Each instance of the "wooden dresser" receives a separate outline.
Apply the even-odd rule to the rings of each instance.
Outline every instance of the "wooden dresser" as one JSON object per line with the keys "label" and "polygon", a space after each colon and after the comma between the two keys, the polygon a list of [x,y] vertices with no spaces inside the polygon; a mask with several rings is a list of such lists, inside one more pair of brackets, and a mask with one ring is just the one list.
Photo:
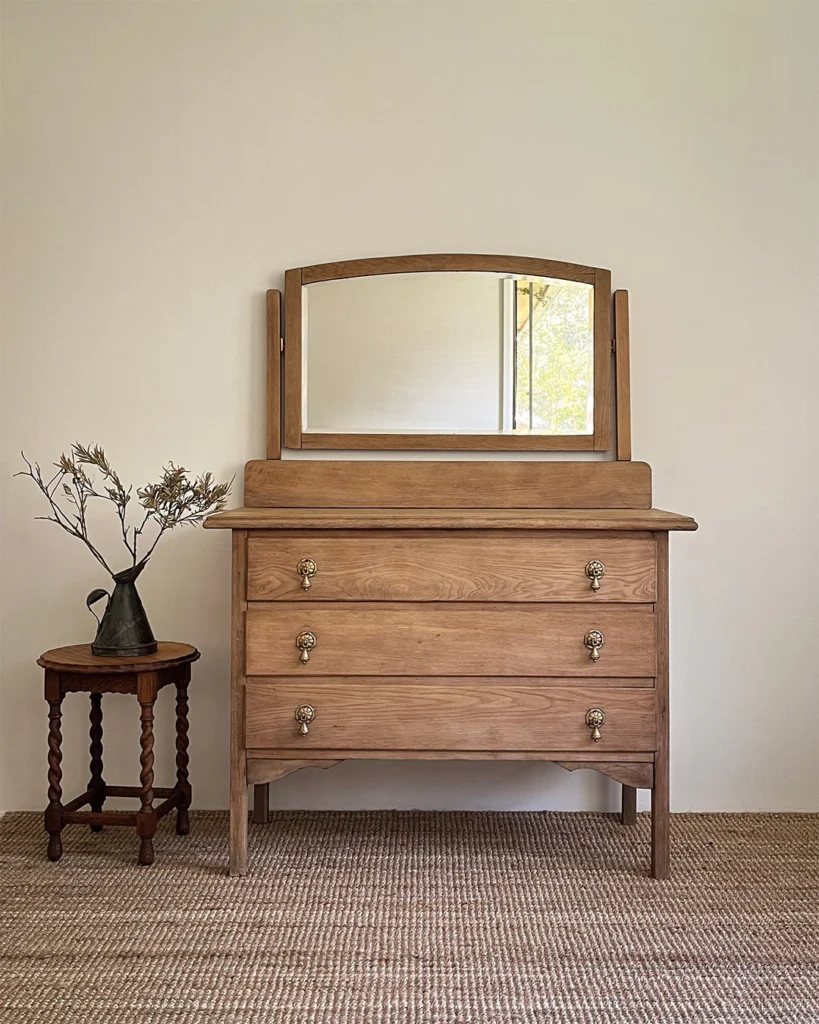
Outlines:
{"label": "wooden dresser", "polygon": [[[283,319],[279,291],[268,292],[267,458],[245,466],[244,507],[212,516],[206,527],[232,529],[231,874],[247,872],[248,786],[255,785],[255,820],[266,821],[269,783],[305,766],[329,768],[346,759],[524,759],[597,770],[623,784],[623,823],[635,821],[637,787],[652,791],[652,875],[663,879],[669,872],[668,621],[668,532],[696,530],[691,518],[653,509],[649,465],[631,461],[627,295],[611,292],[609,271],[525,257],[438,255],[355,261],[288,270]],[[282,443],[289,449],[541,450],[577,452],[576,461],[473,460],[281,459]],[[483,392],[497,429],[459,433],[440,425],[459,414],[472,424],[487,365],[500,374]],[[489,312],[489,322],[460,316],[472,294]],[[394,275],[398,285],[375,294],[371,282]],[[393,342],[390,323],[399,334],[417,321],[417,335]],[[439,272],[427,309],[422,280]],[[439,348],[463,343],[457,361]],[[355,279],[365,284],[343,293],[338,286]],[[578,431],[566,434],[564,406]],[[445,308],[440,325],[423,317]],[[419,430],[403,429],[417,410]],[[505,324],[495,352],[491,334]],[[533,373],[538,357],[553,363]],[[488,337],[488,361],[478,357]],[[362,363],[360,350],[377,355]]]}
{"label": "wooden dresser", "polygon": [[[650,469],[643,463],[347,462],[251,462],[246,469],[246,507],[212,517],[206,525],[233,529],[233,609],[231,871],[246,871],[247,784],[264,785],[258,799],[265,801],[267,783],[307,765],[330,767],[348,758],[534,759],[601,771],[623,784],[625,820],[634,815],[636,787],[652,789],[652,873],[661,878],[668,870],[668,531],[697,529],[692,519],[650,508]],[[431,484],[438,507],[412,507]],[[309,494],[314,507],[276,505]],[[572,508],[551,508],[558,496]]]}

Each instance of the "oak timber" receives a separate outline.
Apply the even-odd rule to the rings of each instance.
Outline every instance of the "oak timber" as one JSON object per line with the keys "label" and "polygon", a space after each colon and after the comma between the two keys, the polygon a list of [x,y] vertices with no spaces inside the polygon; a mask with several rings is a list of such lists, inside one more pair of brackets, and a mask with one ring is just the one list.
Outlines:
{"label": "oak timber", "polygon": [[248,755],[248,782],[254,784],[257,792],[262,789],[266,794],[270,783],[305,767],[316,767],[322,769],[327,769],[341,763],[340,760],[317,759],[300,760],[286,759],[282,760],[260,759],[255,759],[249,750]]}
{"label": "oak timber", "polygon": [[[429,687],[395,683],[374,690],[365,682],[340,685],[307,678],[275,682],[253,679],[247,683],[246,742],[249,748],[287,747],[307,751],[313,749],[372,749],[527,750],[537,746],[563,745],[569,749],[604,751],[652,751],[655,743],[655,698],[653,690],[574,688],[570,689],[526,687],[509,682],[500,687],[479,681],[469,685]],[[593,742],[585,717],[587,710],[605,704],[606,716],[599,742]],[[314,706],[316,715],[306,736],[300,735],[293,713],[304,702]]]}
{"label": "oak timber", "polygon": [[619,761],[599,762],[577,761],[569,761],[557,760],[556,764],[569,771],[574,771],[580,769],[593,769],[621,783],[627,789],[643,788],[650,788],[653,782],[653,764],[644,762]]}
{"label": "oak timber", "polygon": [[689,517],[657,509],[523,509],[513,508],[423,509],[343,508],[264,508],[246,507],[227,511],[208,517],[203,526],[213,529],[279,530],[284,529],[334,530],[338,529],[435,530],[515,529],[520,530],[589,530],[622,531],[671,530],[692,531],[697,529],[697,523]]}
{"label": "oak timber", "polygon": [[[627,292],[615,292],[612,311],[610,273],[598,268],[526,258],[438,254],[324,264],[287,271],[283,312],[278,292],[268,293],[268,459],[246,465],[245,506],[209,518],[206,527],[234,530],[233,647],[231,695],[231,873],[246,872],[247,784],[255,784],[255,815],[266,817],[268,783],[304,766],[329,767],[345,759],[544,760],[605,773],[623,785],[623,821],[634,820],[636,787],[652,786],[652,871],[657,878],[668,872],[668,703],[667,530],[696,531],[694,519],[651,507],[651,470],[631,459]],[[304,433],[302,413],[302,286],[360,275],[470,270],[497,271],[580,281],[594,285],[594,434],[563,437],[488,435],[367,435]],[[335,460],[281,460],[281,392],[284,396],[284,447],[291,448],[450,449],[561,449],[581,453],[613,450],[615,462],[471,461]],[[596,627],[606,636],[599,662],[591,662],[582,635]],[[294,637],[308,629],[318,638],[307,664],[300,663]],[[294,709],[306,701],[317,710],[306,737],[298,732]],[[599,744],[593,741],[584,715],[593,706],[606,711]],[[598,592],[591,591],[584,566],[595,559],[607,567]],[[302,558],[314,559],[318,570],[305,591],[296,567]],[[285,356],[277,349],[284,312]],[[85,685],[79,673],[70,685]]]}
{"label": "oak timber", "polygon": [[[622,825],[632,825],[636,823],[637,819],[637,787],[629,784],[622,784],[621,820]],[[649,788],[653,785],[653,771],[652,769],[651,782],[648,784]]]}
{"label": "oak timber", "polygon": [[623,289],[614,292],[615,379],[616,437],[616,458],[621,461],[631,461],[632,444],[631,439],[630,363],[630,342],[628,292]]}
{"label": "oak timber", "polygon": [[[536,258],[471,254],[436,254],[365,259],[295,268],[285,274],[285,318],[286,324],[284,409],[285,445],[290,448],[349,450],[508,450],[609,451],[611,447],[611,275],[608,270]],[[302,312],[304,287],[322,282],[374,275],[452,271],[457,272],[483,272],[559,278],[593,285],[593,308],[593,433],[586,435],[564,435],[525,433],[357,433],[305,432],[303,422]]]}
{"label": "oak timber", "polygon": [[[647,533],[638,538],[545,531],[537,534],[520,532],[394,533],[360,531],[350,534],[322,536],[303,532],[280,535],[254,532],[248,540],[248,600],[341,601],[577,601],[598,604],[605,601],[654,602],[655,553],[653,540]],[[605,564],[605,574],[597,591],[592,589],[585,567],[594,559]],[[307,556],[318,567],[306,590],[296,566]]]}
{"label": "oak timber", "polygon": [[[475,751],[465,750],[416,750],[412,749],[358,750],[350,748],[344,750],[342,755],[337,751],[310,749],[310,759],[338,762],[342,760],[404,760],[408,759],[431,760],[518,760],[555,762],[596,761],[611,761],[614,757],[618,763],[627,762],[652,763],[654,758],[653,752],[620,751],[616,752],[587,750],[561,751],[540,749],[531,751],[519,750],[512,751],[496,750]],[[266,762],[293,758],[302,759],[303,753],[293,748],[251,748],[246,751],[249,766],[254,761]],[[254,776],[259,769],[254,768]]]}
{"label": "oak timber", "polygon": [[432,272],[481,272],[518,274],[578,281],[589,284],[594,284],[597,268],[559,261],[538,258],[504,255],[468,254],[421,254],[417,255],[378,257],[320,264],[299,268],[302,283],[306,285],[317,282],[375,275]]}
{"label": "oak timber", "polygon": [[[651,605],[502,604],[380,603],[317,603],[313,606],[288,602],[251,602],[247,608],[246,667],[247,676],[278,675],[414,675],[587,676],[653,676],[655,671],[654,617]],[[598,661],[592,660],[583,640],[586,632],[599,629],[606,639]],[[314,634],[317,644],[303,666],[294,640],[303,630]]]}
{"label": "oak timber", "polygon": [[[462,684],[472,686],[478,681],[490,685],[507,686],[511,678],[503,675],[460,676],[394,675],[325,675],[311,677],[309,671],[302,666],[290,675],[276,677],[277,682],[290,681],[297,684],[308,678],[320,678],[321,682],[342,686],[348,683],[360,683],[374,690],[389,684],[409,685],[434,687],[439,685],[456,686]],[[619,677],[595,676],[592,681],[582,676],[518,676],[513,678],[516,685],[535,688],[552,687],[564,688],[585,686],[593,683],[595,688],[611,687],[620,688],[631,687],[654,688],[654,677],[623,676]],[[262,681],[270,677],[258,676],[255,681]]]}
{"label": "oak timber", "polygon": [[[269,786],[266,784],[254,784],[252,820],[255,824],[266,824],[269,820]],[[248,784],[253,784],[255,780],[251,779],[249,773],[247,779]]]}
{"label": "oak timber", "polygon": [[500,508],[531,509],[649,509],[651,505],[651,468],[644,462],[469,461],[297,460],[250,461],[245,467],[244,495],[247,507],[376,508],[436,509],[449,508],[482,509]]}
{"label": "oak timber", "polygon": [[282,354],[281,347],[281,292],[271,288],[266,295],[267,329],[267,370],[266,393],[267,402],[266,423],[266,449],[267,459],[279,459],[281,455],[281,403],[280,399]]}
{"label": "oak timber", "polygon": [[660,531],[656,535],[657,555],[657,600],[655,607],[657,627],[656,714],[656,741],[651,821],[652,835],[652,876],[658,879],[668,878],[670,867],[669,826],[670,804],[669,766],[669,646],[668,591],[668,534]]}
{"label": "oak timber", "polygon": [[612,448],[611,431],[612,410],[611,309],[611,275],[608,270],[596,269],[594,280],[594,307],[593,311],[594,325],[593,333],[594,337],[593,424],[593,448],[597,451],[608,451]]}
{"label": "oak timber", "polygon": [[302,424],[302,390],[301,386],[302,362],[302,283],[301,270],[297,268],[286,272],[285,277],[284,321],[284,360],[283,397],[284,447],[292,449],[301,448]]}
{"label": "oak timber", "polygon": [[500,433],[447,434],[355,433],[338,433],[311,431],[302,433],[299,447],[306,450],[362,450],[385,451],[395,450],[452,451],[511,451],[520,450],[543,451],[594,451],[595,447],[593,435],[504,434]]}
{"label": "oak timber", "polygon": [[241,876],[247,873],[247,846],[248,812],[246,762],[244,736],[245,698],[245,662],[246,604],[247,532],[237,529],[232,535],[232,579],[230,748],[230,875]]}

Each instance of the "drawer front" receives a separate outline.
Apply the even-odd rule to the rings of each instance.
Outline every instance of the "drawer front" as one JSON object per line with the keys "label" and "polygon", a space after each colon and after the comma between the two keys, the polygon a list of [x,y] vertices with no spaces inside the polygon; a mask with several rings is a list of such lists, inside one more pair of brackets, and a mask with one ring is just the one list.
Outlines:
{"label": "drawer front", "polygon": [[[655,675],[655,618],[651,606],[515,604],[496,605],[442,604],[342,604],[320,603],[309,606],[285,602],[248,604],[246,631],[246,675],[251,676],[303,675],[474,676],[534,676],[643,677]],[[604,642],[597,661],[592,659],[583,637],[594,630],[601,632]],[[310,633],[316,642],[304,664],[296,640],[303,633]]]}
{"label": "drawer front", "polygon": [[[248,541],[248,600],[353,601],[512,601],[653,602],[656,598],[654,541],[648,536],[633,537],[547,532],[507,533],[490,532],[479,536],[472,531],[425,534],[381,531],[337,536],[311,533],[251,535]],[[585,567],[593,561],[602,563],[605,572],[594,591]],[[297,566],[306,558],[317,567],[306,590]]]}
{"label": "drawer front", "polygon": [[[368,680],[355,679],[335,682],[293,677],[276,681],[248,679],[246,697],[246,746],[251,749],[378,750],[494,751],[507,750],[651,752],[655,749],[655,693],[653,689],[623,688],[563,688],[522,682],[488,683],[479,681],[391,683],[376,687]],[[300,735],[295,710],[307,704],[316,712],[306,735]],[[595,743],[585,715],[592,709],[601,709],[606,717]]]}

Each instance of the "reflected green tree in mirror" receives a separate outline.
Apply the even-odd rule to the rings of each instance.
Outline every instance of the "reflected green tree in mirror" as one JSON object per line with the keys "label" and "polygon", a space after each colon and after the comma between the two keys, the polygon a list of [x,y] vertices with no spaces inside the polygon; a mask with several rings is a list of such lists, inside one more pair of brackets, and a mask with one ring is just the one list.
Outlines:
{"label": "reflected green tree in mirror", "polygon": [[546,282],[542,280],[532,282],[516,281],[516,307],[514,425],[517,432],[533,431],[553,434],[587,434],[593,432],[593,345],[591,288],[571,282]]}

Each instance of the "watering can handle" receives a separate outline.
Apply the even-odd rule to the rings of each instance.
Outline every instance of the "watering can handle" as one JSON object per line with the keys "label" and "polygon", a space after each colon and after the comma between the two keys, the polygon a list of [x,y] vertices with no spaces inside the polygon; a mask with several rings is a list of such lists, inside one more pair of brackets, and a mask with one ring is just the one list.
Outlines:
{"label": "watering can handle", "polygon": [[101,621],[92,607],[92,605],[104,597],[108,597],[110,601],[110,593],[103,589],[94,589],[88,596],[86,600],[87,607],[97,621],[99,626],[101,625]]}

